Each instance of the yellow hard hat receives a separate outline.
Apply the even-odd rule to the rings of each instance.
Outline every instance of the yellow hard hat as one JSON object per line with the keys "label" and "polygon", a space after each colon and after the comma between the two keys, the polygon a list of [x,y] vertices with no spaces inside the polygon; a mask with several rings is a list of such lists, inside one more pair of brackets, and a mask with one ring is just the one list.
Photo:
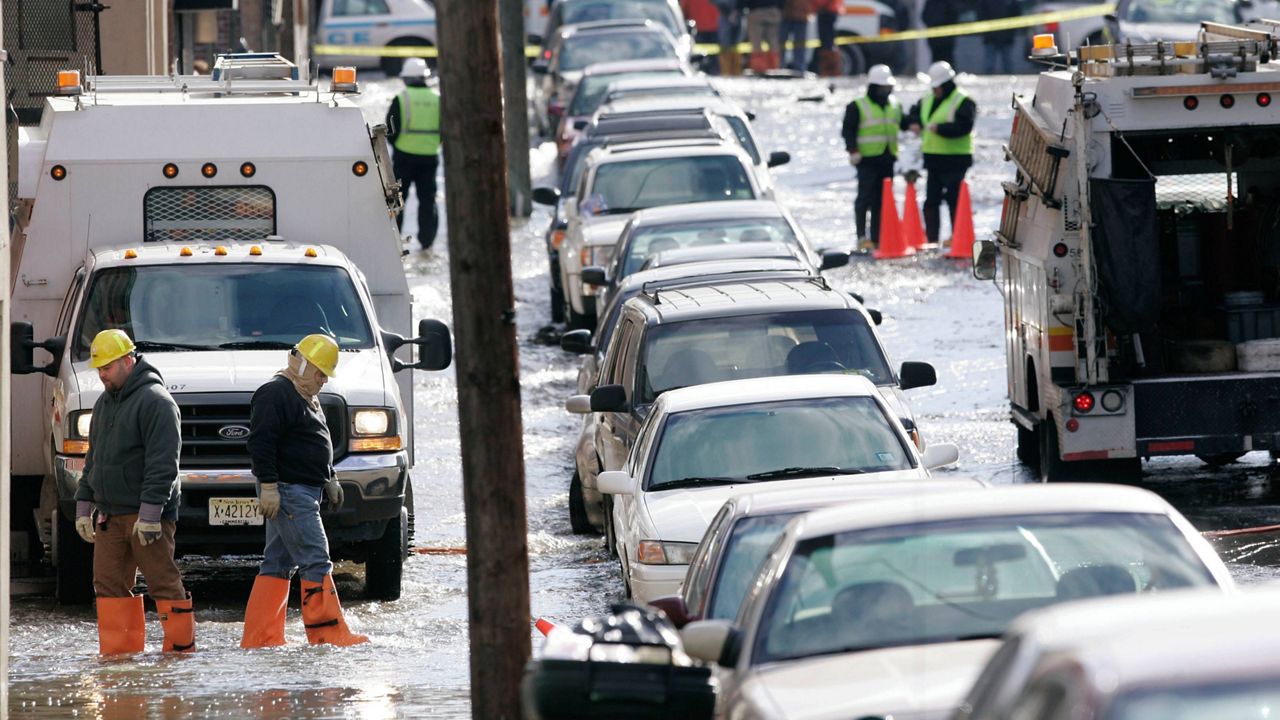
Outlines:
{"label": "yellow hard hat", "polygon": [[128,335],[121,329],[109,329],[99,332],[91,342],[89,366],[94,369],[101,368],[135,351],[135,345]]}
{"label": "yellow hard hat", "polygon": [[332,337],[322,334],[311,334],[301,339],[294,348],[297,353],[320,370],[328,377],[334,377],[339,356],[339,348],[337,343]]}

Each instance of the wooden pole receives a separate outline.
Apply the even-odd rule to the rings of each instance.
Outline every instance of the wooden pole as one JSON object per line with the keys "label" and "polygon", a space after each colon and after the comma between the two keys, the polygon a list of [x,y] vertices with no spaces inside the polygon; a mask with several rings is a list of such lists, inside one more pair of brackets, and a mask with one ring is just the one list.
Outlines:
{"label": "wooden pole", "polygon": [[451,288],[453,305],[467,545],[472,716],[486,719],[521,718],[519,686],[531,649],[527,533],[518,355],[511,265],[503,115],[502,67],[498,28],[498,0],[437,0],[439,35],[443,146]]}
{"label": "wooden pole", "polygon": [[509,180],[509,196],[510,212],[513,217],[528,217],[532,214],[531,177],[529,158],[529,132],[526,71],[528,62],[525,53],[524,0],[499,0],[503,59],[503,86],[507,148],[507,165]]}

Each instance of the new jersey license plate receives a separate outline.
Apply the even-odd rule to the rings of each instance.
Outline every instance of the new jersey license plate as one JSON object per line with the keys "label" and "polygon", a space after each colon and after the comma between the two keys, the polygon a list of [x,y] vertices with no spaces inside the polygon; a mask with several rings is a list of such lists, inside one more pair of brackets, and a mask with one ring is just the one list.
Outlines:
{"label": "new jersey license plate", "polygon": [[248,525],[263,525],[263,519],[259,511],[257,498],[209,498],[209,524],[221,526]]}

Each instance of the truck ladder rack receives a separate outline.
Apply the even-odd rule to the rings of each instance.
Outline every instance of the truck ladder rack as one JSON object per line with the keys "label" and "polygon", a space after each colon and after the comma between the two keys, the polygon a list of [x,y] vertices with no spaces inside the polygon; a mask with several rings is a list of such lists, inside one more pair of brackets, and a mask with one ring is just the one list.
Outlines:
{"label": "truck ladder rack", "polygon": [[1059,207],[1060,203],[1054,196],[1060,162],[1071,153],[1069,148],[1059,142],[1052,131],[1043,125],[1038,113],[1032,112],[1021,98],[1014,97],[1015,116],[1009,144],[1005,148],[1006,153],[1049,207]]}
{"label": "truck ladder rack", "polygon": [[218,57],[211,75],[127,76],[92,76],[88,78],[88,88],[91,93],[173,93],[239,95],[295,94],[316,91],[318,86],[301,77],[297,66],[275,53],[226,54]]}

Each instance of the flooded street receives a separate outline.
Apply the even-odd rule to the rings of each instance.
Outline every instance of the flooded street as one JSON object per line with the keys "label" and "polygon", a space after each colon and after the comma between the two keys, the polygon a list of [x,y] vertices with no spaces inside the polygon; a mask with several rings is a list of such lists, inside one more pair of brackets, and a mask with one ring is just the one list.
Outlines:
{"label": "flooded street", "polygon": [[[159,625],[149,613],[148,653],[123,661],[99,660],[93,608],[60,609],[49,597],[14,598],[12,609],[11,715],[18,717],[137,718],[239,717],[290,718],[468,717],[466,560],[462,554],[464,527],[455,386],[452,369],[414,375],[416,408],[415,545],[446,554],[414,553],[406,564],[403,597],[392,604],[361,600],[363,570],[339,564],[336,575],[352,629],[370,635],[371,643],[349,648],[306,645],[295,592],[290,604],[287,647],[246,652],[238,649],[245,601],[257,567],[255,561],[190,559],[183,564],[196,607],[198,651],[190,656],[162,657]],[[835,286],[859,293],[886,318],[879,330],[893,363],[919,359],[937,367],[938,385],[909,392],[920,428],[931,441],[957,443],[961,462],[947,471],[1009,484],[1032,481],[1032,474],[1014,458],[1014,429],[1008,420],[1001,298],[995,284],[975,280],[964,263],[931,257],[879,263],[856,257],[850,266],[826,273]],[[538,339],[551,320],[547,300],[548,267],[542,236],[550,217],[541,206],[528,221],[516,221],[512,231],[513,270],[518,307],[533,616],[560,622],[603,612],[623,591],[616,562],[606,552],[601,538],[571,535],[567,508],[572,449],[581,419],[562,408],[574,388],[576,358]],[[775,170],[780,200],[792,210],[815,247],[849,248],[853,242],[851,210],[855,184],[839,135],[840,117],[856,86],[850,79],[839,83],[735,79],[719,87],[757,116],[754,125],[766,151],[789,150],[792,162]],[[1236,464],[1213,469],[1192,458],[1147,463],[1140,484],[1168,498],[1203,531],[1280,523],[1280,491],[1265,453],[1252,453]],[[979,106],[974,168],[969,175],[977,235],[986,238],[999,221],[1003,182],[1013,176],[1002,150],[1011,119],[1010,91],[1029,92],[1033,77],[964,78],[959,83]],[[418,318],[452,319],[444,226],[435,250],[411,253],[405,261]],[[1239,580],[1248,583],[1280,578],[1280,536],[1245,535],[1215,541]],[[378,121],[398,84],[385,82],[365,89],[368,118]],[[535,177],[549,175],[555,148],[545,144],[532,153]],[[899,91],[904,106],[915,102],[924,86],[913,81]],[[904,161],[919,156],[914,139],[903,150]]]}

